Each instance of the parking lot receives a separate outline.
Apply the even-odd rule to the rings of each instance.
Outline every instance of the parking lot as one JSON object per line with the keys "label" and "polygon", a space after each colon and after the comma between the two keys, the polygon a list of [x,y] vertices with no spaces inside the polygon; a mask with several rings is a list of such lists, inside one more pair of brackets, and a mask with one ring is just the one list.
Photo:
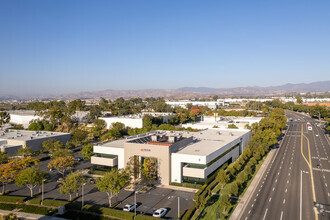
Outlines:
{"label": "parking lot", "polygon": [[[144,213],[147,215],[151,215],[157,208],[165,208],[168,210],[164,218],[176,218],[178,213],[178,197],[180,197],[180,211],[188,209],[193,203],[193,199],[194,193],[166,188],[159,188],[157,187],[146,193],[141,192],[137,194],[136,199],[138,205],[137,209],[137,213]],[[48,161],[42,161],[39,165],[40,169],[48,172],[50,176],[48,180],[45,184],[44,199],[51,199],[68,200],[70,196],[66,195],[60,194],[58,188],[59,183],[57,181],[61,176],[55,171],[50,172],[47,167]],[[84,187],[85,194],[84,198],[85,204],[108,206],[108,201],[106,193],[99,191],[93,184],[89,184]],[[125,190],[121,190],[118,195],[112,198],[112,203],[119,201],[121,203],[115,208],[122,209],[127,204],[134,203],[134,192]],[[6,185],[6,190],[13,190],[9,195],[24,196],[29,196],[30,192],[27,187],[17,186],[13,183]],[[75,170],[82,170],[91,166],[90,162],[86,161],[81,161],[75,168]],[[40,192],[40,187],[36,187],[34,193]],[[81,203],[81,196],[76,201]],[[36,197],[41,199],[41,194]],[[74,156],[80,156],[78,152]],[[81,195],[81,190],[79,190],[79,195]]]}
{"label": "parking lot", "polygon": [[[158,208],[165,208],[168,210],[165,216],[167,218],[176,218],[178,213],[178,197],[180,197],[180,211],[188,209],[193,203],[193,197],[194,193],[163,188],[156,188],[146,193],[138,193],[136,197],[137,205],[138,203],[137,209],[137,213],[144,213],[150,215]],[[116,207],[121,209],[127,204],[134,203],[134,193],[131,193],[131,196],[121,202],[122,203]]]}

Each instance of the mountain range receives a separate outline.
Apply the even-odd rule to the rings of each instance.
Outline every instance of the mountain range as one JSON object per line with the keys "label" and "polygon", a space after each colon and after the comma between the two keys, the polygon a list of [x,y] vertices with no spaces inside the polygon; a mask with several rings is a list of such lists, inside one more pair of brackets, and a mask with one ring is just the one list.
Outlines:
{"label": "mountain range", "polygon": [[247,87],[225,88],[194,87],[186,87],[175,89],[152,89],[130,90],[110,90],[112,89],[92,92],[83,92],[59,95],[51,95],[47,96],[43,95],[29,96],[19,96],[21,97],[10,95],[0,94],[0,100],[35,99],[59,99],[70,100],[79,98],[82,99],[93,99],[101,97],[108,99],[114,99],[120,97],[127,98],[142,97],[140,98],[153,97],[163,97],[169,99],[187,99],[197,97],[203,97],[211,95],[226,96],[269,96],[280,95],[293,92],[298,93],[322,93],[330,91],[330,80],[326,81],[321,81],[310,83],[306,83],[294,84],[290,83],[278,86],[260,87],[261,86]]}

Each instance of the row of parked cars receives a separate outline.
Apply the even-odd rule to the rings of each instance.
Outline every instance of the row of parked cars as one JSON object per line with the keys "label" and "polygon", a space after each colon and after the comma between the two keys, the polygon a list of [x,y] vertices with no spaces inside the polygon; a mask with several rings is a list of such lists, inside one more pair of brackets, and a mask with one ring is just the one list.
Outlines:
{"label": "row of parked cars", "polygon": [[[155,217],[160,218],[165,216],[166,212],[167,214],[167,209],[165,208],[161,208],[157,209],[155,212],[154,210],[153,217]],[[133,211],[137,208],[137,204],[135,203],[131,203],[133,204],[126,204],[123,209],[123,211],[127,211],[128,212]]]}

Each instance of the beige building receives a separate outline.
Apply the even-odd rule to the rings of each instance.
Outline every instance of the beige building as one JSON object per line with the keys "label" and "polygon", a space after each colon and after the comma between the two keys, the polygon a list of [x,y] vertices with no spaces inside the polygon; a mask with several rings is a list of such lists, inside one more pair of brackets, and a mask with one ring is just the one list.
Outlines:
{"label": "beige building", "polygon": [[10,155],[14,155],[17,154],[19,148],[24,147],[30,147],[33,151],[37,151],[42,149],[42,143],[47,140],[52,138],[53,139],[61,141],[64,144],[71,139],[71,133],[65,133],[45,131],[36,131],[18,130],[8,129],[6,130],[0,130],[0,151],[6,152]]}
{"label": "beige building", "polygon": [[186,181],[195,182],[205,182],[209,176],[217,170],[223,163],[235,161],[242,152],[251,137],[251,132],[247,130],[236,130],[232,131],[216,129],[207,129],[197,132],[155,131],[128,138],[93,146],[95,155],[91,158],[91,164],[115,168],[124,168],[132,157],[138,158],[141,165],[146,158],[153,160],[158,179],[161,184],[168,185],[172,182],[180,182]]}

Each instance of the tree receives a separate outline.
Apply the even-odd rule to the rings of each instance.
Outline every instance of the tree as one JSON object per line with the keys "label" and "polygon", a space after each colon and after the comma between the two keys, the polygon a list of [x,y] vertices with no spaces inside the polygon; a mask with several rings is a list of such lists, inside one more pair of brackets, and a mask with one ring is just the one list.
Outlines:
{"label": "tree", "polygon": [[296,100],[298,104],[302,104],[303,103],[303,99],[299,96],[296,96]]}
{"label": "tree", "polygon": [[0,164],[3,164],[8,162],[9,158],[7,152],[4,152],[0,150]]}
{"label": "tree", "polygon": [[10,114],[4,111],[2,112],[0,112],[0,127],[2,127],[2,125],[10,122]]}
{"label": "tree", "polygon": [[234,124],[228,124],[228,129],[238,129],[238,127]]}
{"label": "tree", "polygon": [[81,187],[84,182],[84,178],[81,172],[71,172],[71,173],[67,175],[67,176],[63,181],[59,187],[59,190],[61,194],[69,195],[71,202],[72,196],[72,194],[78,191]]}
{"label": "tree", "polygon": [[80,145],[81,144],[86,140],[88,136],[88,132],[83,130],[77,129],[72,132],[72,139],[71,137],[72,142],[76,145]]}
{"label": "tree", "polygon": [[155,159],[151,158],[145,158],[143,162],[141,173],[142,173],[142,179],[147,183],[153,179],[155,179],[157,178],[157,174],[156,165],[157,161]]}
{"label": "tree", "polygon": [[228,194],[224,194],[220,196],[220,205],[223,206],[224,210],[223,208],[223,212],[225,212],[227,207],[231,204],[230,202],[230,198]]}
{"label": "tree", "polygon": [[140,162],[138,156],[133,156],[131,157],[130,157],[128,162],[127,163],[125,170],[128,174],[129,176],[133,176],[134,180],[134,184],[135,183],[137,179],[140,172]]}
{"label": "tree", "polygon": [[1,181],[3,185],[2,194],[6,193],[5,192],[5,185],[14,181],[19,172],[27,167],[31,164],[33,163],[36,164],[40,161],[36,159],[32,159],[31,157],[27,157],[25,158],[19,158],[10,160],[8,163],[2,164],[0,166],[0,183]]}
{"label": "tree", "polygon": [[43,180],[46,177],[47,173],[40,170],[34,167],[30,167],[20,171],[20,172],[18,176],[16,177],[15,181],[16,185],[21,186],[26,186],[30,191],[30,195],[32,198],[33,194],[33,190],[36,186],[41,185]]}
{"label": "tree", "polygon": [[236,196],[238,193],[238,184],[235,182],[231,184],[230,189],[230,193],[231,195]]}
{"label": "tree", "polygon": [[228,183],[229,179],[229,177],[223,169],[222,169],[218,172],[217,177],[217,179],[223,188],[224,183],[225,184]]}
{"label": "tree", "polygon": [[76,163],[73,157],[71,156],[67,157],[58,157],[51,161],[50,162],[48,165],[48,168],[52,168],[56,169],[64,178],[66,172],[72,169],[72,168]]}
{"label": "tree", "polygon": [[112,197],[118,194],[121,188],[125,186],[129,183],[129,179],[126,173],[122,171],[120,171],[116,169],[112,169],[112,170],[106,173],[103,177],[99,178],[96,179],[96,181],[95,185],[101,192],[105,192],[107,194],[109,203],[109,208],[111,205],[111,201]]}
{"label": "tree", "polygon": [[51,153],[51,154],[60,149],[63,147],[63,143],[59,141],[57,141],[54,139],[49,139],[47,140],[42,143],[42,147],[43,147],[45,152],[47,152]]}
{"label": "tree", "polygon": [[93,134],[95,138],[101,137],[99,136],[102,134],[102,130],[106,128],[106,122],[104,120],[100,119],[96,119],[93,123],[94,125],[93,130]]}
{"label": "tree", "polygon": [[148,130],[150,130],[152,126],[152,120],[150,116],[149,115],[145,115],[143,118],[143,127],[147,129]]}
{"label": "tree", "polygon": [[62,148],[60,149],[59,149],[53,152],[52,156],[51,157],[51,158],[55,159],[53,158],[64,157],[68,157],[73,155],[73,152],[71,150]]}
{"label": "tree", "polygon": [[85,145],[84,145],[81,151],[82,153],[83,159],[86,160],[90,160],[92,155],[94,154],[93,149],[93,144],[89,143]]}
{"label": "tree", "polygon": [[19,148],[18,153],[19,156],[27,157],[28,156],[32,156],[33,152],[32,149],[26,146],[27,147],[23,147]]}

